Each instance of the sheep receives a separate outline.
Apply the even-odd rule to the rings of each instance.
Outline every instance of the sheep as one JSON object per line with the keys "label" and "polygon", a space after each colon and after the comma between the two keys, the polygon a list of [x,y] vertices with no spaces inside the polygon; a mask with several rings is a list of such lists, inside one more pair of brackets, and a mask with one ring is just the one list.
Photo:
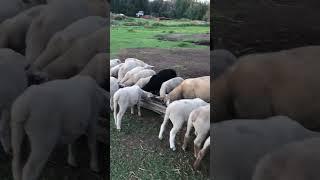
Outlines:
{"label": "sheep", "polygon": [[143,70],[138,73],[135,74],[122,84],[125,86],[129,86],[133,85],[137,82],[138,82],[139,79],[155,75],[156,73],[156,72],[150,69],[145,69],[147,70]]}
{"label": "sheep", "polygon": [[139,79],[135,85],[137,85],[141,88],[145,86],[150,80],[152,76],[150,76],[148,77]]}
{"label": "sheep", "polygon": [[176,100],[183,99],[201,98],[202,99],[207,102],[210,102],[210,76],[202,76],[204,77],[186,79],[178,86],[167,95],[165,95],[164,100],[167,106],[172,102]]}
{"label": "sheep", "polygon": [[168,94],[169,93],[175,88],[182,83],[184,79],[180,77],[176,77],[171,79],[167,81],[166,81],[163,83],[162,84],[159,92],[160,96],[160,98],[164,98],[165,94]]}
{"label": "sheep", "polygon": [[110,77],[110,107],[112,111],[113,109],[113,97],[115,93],[115,92],[119,90],[119,84],[117,79],[113,77]]}
{"label": "sheep", "polygon": [[196,157],[196,159],[193,165],[194,170],[195,169],[198,169],[199,166],[201,161],[202,161],[203,157],[205,156],[207,152],[210,148],[210,135],[206,140],[203,146],[203,147],[199,152]]}
{"label": "sheep", "polygon": [[[90,168],[94,171],[99,171],[96,145],[97,141],[96,138],[99,114],[100,111],[104,111],[108,101],[108,93],[98,86],[95,80],[88,76],[76,76],[69,79],[63,80],[55,80],[39,85],[35,85],[31,86],[20,95],[15,101],[12,106],[11,112],[12,148],[13,155],[12,166],[13,175],[15,180],[34,180],[38,179],[44,166],[55,146],[60,143],[68,144],[68,165],[77,166],[74,155],[74,144],[77,138],[87,133],[88,137],[88,144],[90,152]],[[26,163],[22,166],[22,148],[25,135],[30,143],[31,150]]]}
{"label": "sheep", "polygon": [[[137,105],[138,111],[138,116],[141,116],[140,106],[140,102],[141,98],[150,98],[154,95],[150,93],[142,90],[139,86],[135,85],[131,87],[120,88],[114,95],[113,98],[113,104],[114,118],[117,130],[120,131],[121,129],[121,122],[122,118],[128,107],[131,107],[131,114],[134,114],[134,110],[132,106]],[[119,111],[117,114],[117,107],[119,104]]]}
{"label": "sheep", "polygon": [[203,106],[202,106],[194,110],[190,113],[187,125],[187,129],[185,134],[184,141],[182,148],[185,151],[187,147],[188,142],[190,138],[190,132],[193,126],[195,130],[196,138],[194,141],[194,156],[197,157],[198,152],[210,129],[210,104],[209,105]]}
{"label": "sheep", "polygon": [[144,62],[138,59],[134,58],[127,58],[126,60],[125,58],[125,63],[130,61],[134,61],[140,63],[142,63],[143,65]]}
{"label": "sheep", "polygon": [[125,75],[127,72],[136,67],[141,66],[141,67],[144,66],[148,65],[141,61],[142,62],[134,61],[128,61],[124,63],[125,64],[121,66],[118,73],[118,79],[119,81],[122,80],[122,79]]}
{"label": "sheep", "polygon": [[215,148],[210,153],[210,160],[211,164],[210,173],[217,180],[223,179],[234,180],[247,180],[251,179],[256,165],[261,158],[268,153],[279,148],[285,144],[288,143],[301,140],[312,137],[318,134],[305,128],[295,121],[285,116],[276,116],[264,119],[239,119],[229,120],[211,124],[210,129],[210,134],[214,138],[210,145]]}
{"label": "sheep", "polygon": [[150,92],[154,94],[159,95],[159,91],[161,87],[162,83],[168,80],[176,77],[177,75],[175,70],[171,69],[165,69],[160,71],[155,75],[153,75],[148,83],[142,89],[145,91]]}
{"label": "sheep", "polygon": [[176,150],[175,143],[175,137],[178,131],[182,128],[183,124],[187,121],[190,113],[195,109],[201,106],[204,106],[209,104],[199,98],[194,98],[196,99],[185,99],[176,101],[172,103],[167,107],[163,123],[162,123],[159,134],[159,139],[162,140],[163,138],[163,133],[165,129],[167,123],[169,119],[170,119],[173,125],[173,127],[170,132],[170,137],[169,141],[170,145],[170,148],[174,151]]}
{"label": "sheep", "polygon": [[124,63],[120,63],[122,64],[119,64],[110,69],[110,76],[115,77],[117,78],[118,76],[118,74],[120,67],[124,65]]}
{"label": "sheep", "polygon": [[120,64],[121,64],[121,60],[119,59],[111,59],[110,62],[110,68],[112,68]]}
{"label": "sheep", "polygon": [[319,154],[320,148],[320,137],[314,138],[308,138],[308,139],[287,144],[276,150],[271,152],[263,157],[256,166],[255,172],[253,176],[252,180],[290,180],[294,179],[305,180],[315,180],[319,179],[319,172],[318,168],[320,164],[320,158]]}
{"label": "sheep", "polygon": [[123,78],[121,79],[120,83],[122,83],[126,81],[135,74],[136,74],[141,71],[143,70],[152,68],[154,66],[150,66],[149,65],[145,66],[141,67],[142,66],[136,67],[127,72]]}

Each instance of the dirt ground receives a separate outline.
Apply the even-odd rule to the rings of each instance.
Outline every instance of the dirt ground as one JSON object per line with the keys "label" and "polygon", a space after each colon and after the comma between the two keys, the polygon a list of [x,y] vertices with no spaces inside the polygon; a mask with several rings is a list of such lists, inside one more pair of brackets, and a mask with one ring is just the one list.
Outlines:
{"label": "dirt ground", "polygon": [[155,66],[156,72],[163,69],[170,68],[175,69],[178,75],[184,78],[190,78],[195,77],[206,76],[210,75],[210,52],[209,48],[207,49],[197,49],[179,48],[169,49],[147,48],[134,48],[132,49],[125,49],[121,50],[119,54],[119,58],[123,60],[127,58],[135,58],[140,59],[145,62],[151,65]]}
{"label": "dirt ground", "polygon": [[212,41],[215,48],[224,48],[232,51],[235,55],[239,56],[251,53],[277,51],[283,49],[287,49],[302,46],[320,44],[320,38],[319,34],[320,26],[320,13],[319,9],[320,5],[320,1],[314,0],[305,1],[289,0],[267,0],[269,1],[244,0],[240,1],[236,0],[225,0],[221,1],[216,1],[211,7],[211,21],[211,29],[214,35],[212,37]]}
{"label": "dirt ground", "polygon": [[166,34],[164,35],[159,35],[156,37],[160,40],[175,41],[184,41],[191,42],[195,44],[201,45],[205,45],[210,46],[210,34],[176,34]]}

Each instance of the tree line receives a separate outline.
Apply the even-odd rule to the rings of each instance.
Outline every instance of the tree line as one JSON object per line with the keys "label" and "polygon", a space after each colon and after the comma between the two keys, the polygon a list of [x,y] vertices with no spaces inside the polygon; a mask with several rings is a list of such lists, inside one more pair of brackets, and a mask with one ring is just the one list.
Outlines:
{"label": "tree line", "polygon": [[124,14],[128,16],[134,16],[139,11],[144,11],[146,14],[158,17],[162,17],[173,18],[177,19],[186,18],[194,20],[208,20],[210,15],[210,8],[208,3],[198,2],[195,0],[173,0],[169,1],[161,0],[155,0],[151,1],[147,0],[111,0],[111,12],[116,13],[120,13]]}

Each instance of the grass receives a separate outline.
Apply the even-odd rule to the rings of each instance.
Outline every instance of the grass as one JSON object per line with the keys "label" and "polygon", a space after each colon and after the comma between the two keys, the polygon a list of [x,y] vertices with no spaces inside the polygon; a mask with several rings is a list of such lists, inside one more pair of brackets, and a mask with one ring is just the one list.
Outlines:
{"label": "grass", "polygon": [[208,178],[198,171],[194,171],[191,166],[194,160],[190,150],[186,152],[180,150],[182,140],[181,137],[183,136],[182,131],[176,140],[177,152],[174,152],[169,149],[168,140],[170,125],[166,128],[166,132],[164,135],[164,140],[160,141],[158,137],[159,128],[162,122],[162,117],[148,110],[143,110],[142,113],[143,117],[137,117],[137,115],[132,115],[126,114],[122,121],[122,128],[121,132],[118,132],[115,127],[113,117],[110,118],[111,130],[111,148],[111,179],[169,179],[195,179],[199,180]]}
{"label": "grass", "polygon": [[[182,42],[184,43],[169,41],[159,40],[154,36],[160,35],[176,33],[185,34],[190,34],[209,33],[209,26],[199,25],[193,24],[188,21],[160,21],[161,23],[151,20],[132,18],[133,20],[119,21],[111,29],[111,58],[115,58],[121,49],[130,48],[182,48],[180,47],[189,48],[207,48],[207,46],[196,45],[190,42]],[[128,23],[131,24],[129,27]]]}

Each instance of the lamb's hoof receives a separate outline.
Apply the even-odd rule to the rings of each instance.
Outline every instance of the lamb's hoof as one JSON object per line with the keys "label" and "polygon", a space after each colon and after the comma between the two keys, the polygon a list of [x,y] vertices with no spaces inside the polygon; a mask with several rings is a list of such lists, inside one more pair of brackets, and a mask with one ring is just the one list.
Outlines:
{"label": "lamb's hoof", "polygon": [[90,169],[94,172],[99,173],[100,171],[100,170],[97,165],[91,165]]}
{"label": "lamb's hoof", "polygon": [[172,147],[172,149],[171,147],[172,151],[176,151],[176,147]]}
{"label": "lamb's hoof", "polygon": [[184,146],[182,146],[182,150],[185,151],[186,151],[186,147]]}
{"label": "lamb's hoof", "polygon": [[68,162],[69,166],[74,167],[78,167],[78,163],[75,161],[68,160]]}
{"label": "lamb's hoof", "polygon": [[158,137],[160,141],[161,140],[164,138],[160,136]]}
{"label": "lamb's hoof", "polygon": [[141,117],[141,114],[138,114],[139,117]]}
{"label": "lamb's hoof", "polygon": [[121,129],[117,129],[119,133],[120,131],[121,133]]}

